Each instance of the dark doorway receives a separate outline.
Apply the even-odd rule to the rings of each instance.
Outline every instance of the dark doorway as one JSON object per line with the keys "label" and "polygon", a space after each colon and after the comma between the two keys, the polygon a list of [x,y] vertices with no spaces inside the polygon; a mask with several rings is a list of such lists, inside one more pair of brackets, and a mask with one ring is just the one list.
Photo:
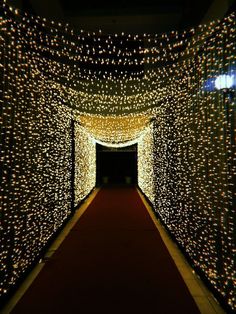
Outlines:
{"label": "dark doorway", "polygon": [[112,184],[122,184],[133,185],[137,183],[137,145],[134,145],[122,148],[115,148],[107,147],[97,144],[96,150],[97,154],[96,162],[97,166],[97,185]]}

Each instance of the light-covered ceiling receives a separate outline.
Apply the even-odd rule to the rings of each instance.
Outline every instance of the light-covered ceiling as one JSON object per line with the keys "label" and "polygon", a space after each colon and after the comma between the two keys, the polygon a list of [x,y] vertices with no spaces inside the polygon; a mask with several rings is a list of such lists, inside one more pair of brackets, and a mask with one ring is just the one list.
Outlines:
{"label": "light-covered ceiling", "polygon": [[63,0],[11,0],[9,3],[32,14],[39,15],[53,20],[67,22],[76,30],[97,31],[101,29],[104,33],[119,33],[123,32],[132,34],[137,33],[158,33],[167,32],[173,30],[182,30],[216,18],[222,18],[225,14],[235,2],[234,0],[200,0],[196,1],[190,0],[134,0],[124,1],[126,0],[114,1],[103,0],[97,1],[93,0],[89,1]]}
{"label": "light-covered ceiling", "polygon": [[[230,0],[146,0],[112,1],[104,0],[96,1],[54,0],[9,0],[8,3],[30,14],[44,17],[50,21],[62,22],[63,27],[68,23],[70,28],[78,33],[75,41],[71,44],[63,40],[59,50],[48,48],[39,49],[38,72],[42,71],[46,77],[51,79],[52,86],[69,107],[73,107],[75,120],[79,122],[90,135],[101,143],[109,145],[127,145],[132,143],[142,136],[150,123],[163,103],[173,105],[173,96],[178,90],[178,84],[171,81],[175,64],[197,51],[193,42],[203,42],[211,31],[211,27],[205,26],[197,28],[198,24],[204,24],[216,19],[220,19],[231,10],[236,1]],[[181,37],[171,34],[173,41],[170,45],[167,33],[173,30],[181,34]],[[25,42],[25,49],[31,49],[29,42]],[[59,41],[59,36],[54,40],[57,45]],[[33,47],[34,53],[37,47]]]}

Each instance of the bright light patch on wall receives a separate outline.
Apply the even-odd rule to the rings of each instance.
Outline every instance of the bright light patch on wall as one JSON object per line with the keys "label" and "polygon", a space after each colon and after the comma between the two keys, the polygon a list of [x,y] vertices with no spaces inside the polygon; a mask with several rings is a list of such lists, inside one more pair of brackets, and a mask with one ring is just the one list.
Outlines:
{"label": "bright light patch on wall", "polygon": [[145,130],[143,134],[140,138],[138,144],[138,184],[141,189],[153,204],[154,204],[155,198],[155,190],[154,161],[154,152],[153,129],[153,124],[150,124]]}
{"label": "bright light patch on wall", "polygon": [[96,145],[94,140],[86,131],[83,127],[76,123],[75,126],[75,205],[77,206],[90,192],[94,188],[96,181]]}
{"label": "bright light patch on wall", "polygon": [[215,88],[219,90],[221,89],[232,88],[234,84],[234,77],[233,75],[223,74],[224,75],[220,75],[216,78],[215,83]]}

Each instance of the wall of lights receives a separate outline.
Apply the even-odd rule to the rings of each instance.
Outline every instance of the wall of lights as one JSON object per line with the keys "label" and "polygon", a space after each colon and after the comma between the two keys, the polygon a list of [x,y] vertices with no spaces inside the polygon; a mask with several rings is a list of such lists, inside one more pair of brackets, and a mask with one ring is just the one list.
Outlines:
{"label": "wall of lights", "polygon": [[1,206],[0,269],[1,278],[0,285],[1,300],[6,295],[38,257],[52,236],[71,213],[71,173],[72,169],[71,158],[71,125],[70,110],[50,100],[43,92],[43,86],[40,81],[32,81],[31,75],[25,75],[26,66],[22,69],[17,67],[17,52],[12,41],[7,53],[2,57],[7,70],[4,75],[3,85],[4,97],[1,104],[1,171]]}
{"label": "wall of lights", "polygon": [[[138,143],[139,185],[150,199],[159,215],[179,244],[229,308],[236,309],[234,288],[235,284],[235,181],[236,167],[235,142],[236,30],[234,13],[223,19],[181,32],[174,31],[166,34],[107,34],[82,31],[77,34],[67,25],[24,13],[11,7],[3,0],[0,5],[0,29],[1,121],[2,125],[1,134],[1,206],[2,231],[0,254],[2,280],[0,294],[3,298],[38,255],[43,246],[71,212],[71,179],[75,168],[75,202],[79,202],[91,189],[95,179],[95,149],[91,137],[107,145],[123,146],[133,141]],[[74,131],[75,137],[75,165],[72,165],[73,147],[72,136]],[[76,119],[73,130],[71,118]]]}
{"label": "wall of lights", "polygon": [[154,182],[155,184],[154,169],[154,147],[153,126],[152,122],[145,130],[138,140],[137,150],[138,164],[138,184],[141,189],[152,203],[154,204],[155,198],[155,189]]}
{"label": "wall of lights", "polygon": [[[234,23],[221,23],[221,31],[217,32],[204,44],[196,57],[183,63],[181,68],[176,69],[174,77],[171,82],[170,94],[159,111],[153,126],[153,133],[147,133],[148,139],[143,138],[139,143],[139,168],[146,168],[146,176],[140,171],[139,184],[141,188],[149,198],[158,214],[170,232],[184,251],[191,259],[194,266],[204,277],[212,287],[219,299],[231,309],[236,309],[235,296],[235,284],[236,276],[235,261],[236,241],[235,237],[236,179],[236,148],[235,143],[236,119],[236,50],[235,46],[236,38],[235,19]],[[154,172],[155,181],[149,180],[150,172]],[[154,188],[155,197],[150,193]],[[147,145],[154,140],[154,145]],[[143,145],[145,139],[148,143]],[[149,147],[149,151],[144,150]]]}
{"label": "wall of lights", "polygon": [[75,183],[75,207],[89,194],[96,184],[96,143],[95,141],[82,126],[75,122]]}
{"label": "wall of lights", "polygon": [[0,109],[1,122],[0,141],[0,176],[1,180],[0,195],[0,303],[5,300],[6,296],[38,258],[49,241],[73,210],[72,205],[71,181],[72,175],[72,140],[71,109],[63,104],[59,94],[55,93],[43,73],[37,73],[32,56],[25,48],[17,32],[17,25],[5,17],[0,17]]}

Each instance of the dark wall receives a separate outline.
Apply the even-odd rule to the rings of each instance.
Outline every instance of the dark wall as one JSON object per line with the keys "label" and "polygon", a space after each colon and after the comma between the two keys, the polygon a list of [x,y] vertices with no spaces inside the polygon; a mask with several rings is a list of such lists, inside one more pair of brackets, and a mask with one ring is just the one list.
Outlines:
{"label": "dark wall", "polygon": [[136,146],[132,146],[128,148],[117,149],[107,148],[97,144],[97,156],[96,160],[97,166],[97,185],[106,184],[137,184],[137,150]]}

